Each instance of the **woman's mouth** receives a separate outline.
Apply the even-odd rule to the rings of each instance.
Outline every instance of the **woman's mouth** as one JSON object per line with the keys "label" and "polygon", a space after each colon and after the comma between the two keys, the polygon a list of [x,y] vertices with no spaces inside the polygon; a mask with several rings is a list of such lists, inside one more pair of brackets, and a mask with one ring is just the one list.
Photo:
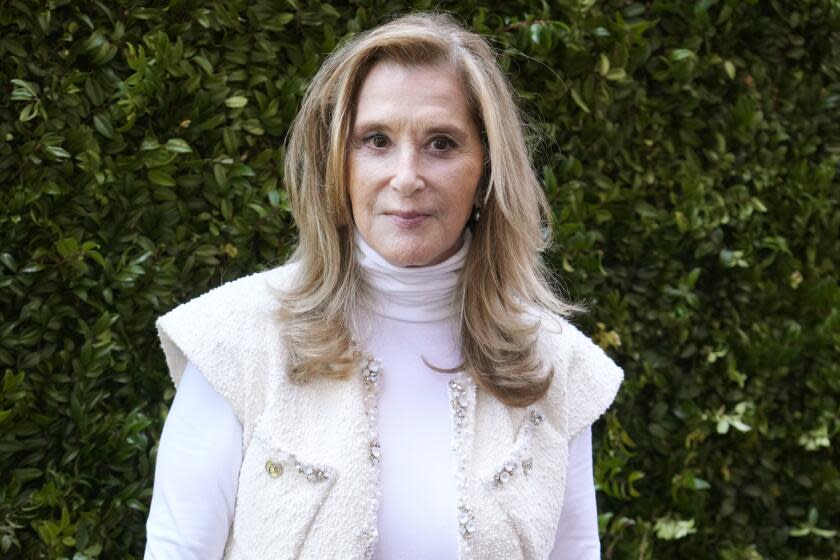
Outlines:
{"label": "woman's mouth", "polygon": [[429,216],[428,214],[412,211],[386,212],[386,214],[391,220],[395,224],[400,227],[413,227],[422,224]]}

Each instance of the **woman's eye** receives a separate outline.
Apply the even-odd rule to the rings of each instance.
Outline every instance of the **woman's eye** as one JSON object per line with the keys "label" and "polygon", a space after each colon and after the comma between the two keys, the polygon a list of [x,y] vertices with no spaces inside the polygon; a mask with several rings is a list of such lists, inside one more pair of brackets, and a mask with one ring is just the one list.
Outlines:
{"label": "woman's eye", "polygon": [[436,151],[445,151],[449,149],[453,146],[453,142],[449,139],[445,137],[437,137],[432,140],[432,144]]}
{"label": "woman's eye", "polygon": [[387,146],[387,139],[384,135],[380,134],[375,134],[370,136],[365,139],[367,142],[371,142],[374,147],[379,148],[383,148]]}

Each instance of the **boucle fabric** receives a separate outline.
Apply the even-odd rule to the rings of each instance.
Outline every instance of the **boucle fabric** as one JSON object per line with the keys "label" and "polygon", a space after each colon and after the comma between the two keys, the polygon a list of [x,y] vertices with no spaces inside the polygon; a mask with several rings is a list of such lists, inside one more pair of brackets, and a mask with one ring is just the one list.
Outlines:
{"label": "boucle fabric", "polygon": [[[378,490],[375,469],[371,468],[368,423],[364,405],[365,385],[361,375],[345,380],[316,379],[304,385],[290,384],[283,371],[284,358],[277,302],[269,286],[284,287],[293,281],[296,264],[287,265],[230,282],[180,306],[158,319],[157,326],[173,380],[177,386],[188,358],[203,372],[209,382],[230,404],[243,426],[243,457],[234,520],[224,558],[249,558],[262,554],[275,558],[363,558],[370,538],[360,530]],[[543,317],[539,346],[544,361],[554,365],[556,375],[546,396],[527,409],[508,407],[478,388],[462,373],[455,376],[462,385],[465,416],[454,453],[464,468],[461,501],[467,506],[475,525],[471,537],[461,540],[460,558],[546,559],[551,549],[563,505],[569,440],[597,419],[612,402],[622,379],[622,371],[602,350],[566,320]],[[328,480],[312,481],[292,470],[276,478],[269,476],[264,465],[268,459],[287,460],[292,456],[299,462],[323,467],[333,474]],[[526,476],[520,471],[504,484],[493,483],[496,472],[512,457],[527,457],[533,465]],[[532,410],[544,421],[533,423]]]}

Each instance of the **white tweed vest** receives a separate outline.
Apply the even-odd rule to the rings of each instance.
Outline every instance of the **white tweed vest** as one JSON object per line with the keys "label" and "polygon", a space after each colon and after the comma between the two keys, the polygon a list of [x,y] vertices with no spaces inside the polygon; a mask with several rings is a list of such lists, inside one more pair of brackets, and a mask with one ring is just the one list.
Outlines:
{"label": "white tweed vest", "polygon": [[[227,283],[173,309],[158,319],[157,327],[171,377],[178,385],[188,358],[203,372],[213,386],[231,405],[243,426],[243,463],[240,471],[234,517],[225,552],[225,559],[255,558],[341,560],[370,558],[375,542],[378,478],[375,409],[376,386],[363,371],[347,380],[316,379],[304,385],[290,383],[286,376],[277,301],[270,287],[283,288],[294,279],[294,263]],[[612,402],[624,376],[621,369],[596,345],[565,319],[543,316],[538,345],[544,362],[554,366],[555,374],[547,395],[527,408],[509,407],[478,387],[463,372],[453,376],[450,386],[459,497],[459,559],[545,560],[551,552],[563,505],[569,441],[602,414]]]}

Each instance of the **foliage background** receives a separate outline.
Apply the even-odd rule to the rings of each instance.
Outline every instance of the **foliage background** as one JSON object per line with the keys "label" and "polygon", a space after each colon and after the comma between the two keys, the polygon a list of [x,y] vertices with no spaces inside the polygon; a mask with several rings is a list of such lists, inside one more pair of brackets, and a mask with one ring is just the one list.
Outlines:
{"label": "foliage background", "polygon": [[836,0],[602,0],[405,3],[369,0],[328,4],[306,0],[199,2],[194,0],[89,2],[16,0],[0,2],[0,553],[5,558],[141,558],[156,446],[172,393],[152,324],[156,316],[220,283],[281,262],[294,236],[280,174],[283,138],[307,80],[338,40],[410,7],[452,10],[493,41],[530,117],[535,160],[557,215],[556,247],[548,256],[573,298],[587,298],[593,311],[578,321],[627,371],[618,403],[595,430],[603,550],[607,558],[823,559],[840,557],[840,479],[837,454],[840,329],[838,169],[840,162],[840,3]]}

